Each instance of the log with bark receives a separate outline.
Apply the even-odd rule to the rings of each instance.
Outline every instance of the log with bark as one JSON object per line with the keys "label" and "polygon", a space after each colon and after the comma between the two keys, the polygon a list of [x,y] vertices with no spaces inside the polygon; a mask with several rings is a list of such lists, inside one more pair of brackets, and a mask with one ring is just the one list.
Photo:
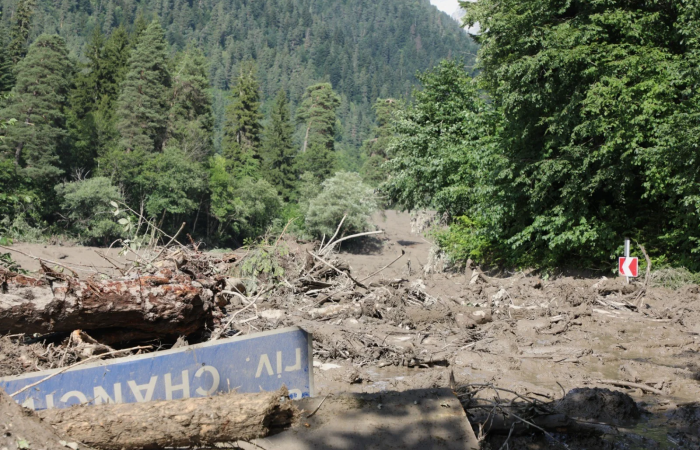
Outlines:
{"label": "log with bark", "polygon": [[40,411],[39,415],[61,433],[71,436],[71,438],[101,449],[159,449],[167,447],[186,447],[260,438],[289,427],[298,415],[295,407],[291,401],[280,401],[288,395],[285,387],[279,391],[250,394],[229,393],[211,397],[124,404],[106,404],[87,407],[75,407],[59,410],[55,409]]}
{"label": "log with bark", "polygon": [[[119,330],[134,339],[177,337],[190,334],[202,329],[211,318],[213,293],[200,283],[192,280],[187,276],[169,269],[162,270],[154,275],[136,275],[131,278],[111,280],[81,280],[64,274],[49,272],[39,279],[11,272],[0,268],[0,333],[28,333],[71,332],[76,329],[97,330],[104,334],[112,330]],[[90,333],[93,337],[100,339],[99,333]]]}

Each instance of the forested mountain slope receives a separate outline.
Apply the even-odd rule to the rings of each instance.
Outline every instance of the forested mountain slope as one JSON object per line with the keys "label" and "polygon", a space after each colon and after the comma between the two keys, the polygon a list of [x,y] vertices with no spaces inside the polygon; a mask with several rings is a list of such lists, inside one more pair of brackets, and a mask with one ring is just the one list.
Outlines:
{"label": "forested mountain slope", "polygon": [[[280,88],[287,91],[292,108],[297,106],[307,86],[319,81],[328,81],[341,96],[342,102],[338,115],[342,123],[337,138],[339,144],[358,148],[367,135],[373,121],[371,105],[377,98],[408,96],[416,82],[415,73],[433,66],[441,59],[451,57],[473,58],[476,46],[454,21],[431,5],[428,0],[144,0],[64,0],[60,1],[38,0],[31,26],[30,43],[41,33],[56,33],[64,38],[72,55],[82,59],[90,36],[97,27],[106,35],[122,24],[131,32],[139,22],[148,23],[154,16],[160,20],[173,53],[191,44],[201,47],[208,59],[211,85],[216,90],[227,91],[240,63],[248,59],[256,59],[265,110]],[[3,23],[9,29],[18,0],[0,0],[4,12]],[[226,96],[219,92],[214,95],[217,123],[221,126]]]}

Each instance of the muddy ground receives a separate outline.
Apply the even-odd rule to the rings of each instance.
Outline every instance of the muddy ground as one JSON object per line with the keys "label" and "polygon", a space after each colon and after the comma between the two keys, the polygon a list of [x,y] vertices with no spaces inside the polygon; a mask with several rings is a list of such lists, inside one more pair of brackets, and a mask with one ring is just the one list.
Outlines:
{"label": "muddy ground", "polygon": [[[340,392],[376,393],[382,391],[450,387],[460,394],[476,432],[483,436],[483,448],[660,449],[671,448],[700,449],[700,286],[688,285],[672,290],[638,280],[628,284],[623,278],[557,276],[546,278],[529,272],[485,274],[478,269],[443,273],[439,256],[435,254],[419,220],[412,220],[408,214],[388,211],[375,217],[376,226],[386,232],[380,238],[343,246],[331,261],[353,277],[315,277],[304,271],[313,244],[284,240],[286,270],[278,289],[260,297],[255,306],[240,313],[224,335],[243,334],[294,325],[301,326],[314,334],[315,382],[317,396]],[[475,403],[516,398],[516,393],[530,399],[537,397],[553,411],[572,416],[603,431],[571,433],[549,427],[547,434],[533,426],[509,434],[510,428],[499,429],[483,417],[484,405],[470,409]],[[110,271],[110,263],[93,249],[22,244],[16,247],[31,255]],[[41,362],[42,347],[36,344],[0,352],[0,369],[3,375],[46,368],[55,362]],[[243,307],[233,297],[222,313],[221,322]],[[32,271],[39,267],[33,259],[19,256],[17,260]],[[523,408],[538,404],[525,402]]]}

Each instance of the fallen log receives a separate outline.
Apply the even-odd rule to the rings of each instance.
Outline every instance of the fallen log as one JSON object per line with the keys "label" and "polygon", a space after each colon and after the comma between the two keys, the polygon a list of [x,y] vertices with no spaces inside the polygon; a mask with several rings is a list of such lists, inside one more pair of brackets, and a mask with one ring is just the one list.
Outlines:
{"label": "fallen log", "polygon": [[480,412],[470,417],[470,421],[476,429],[482,429],[484,433],[521,435],[532,432],[535,426],[547,431],[559,433],[592,435],[613,434],[617,431],[610,424],[592,422],[574,419],[563,414],[554,414],[538,416],[525,419],[515,415],[491,414]]}
{"label": "fallen log", "polygon": [[[0,268],[0,333],[28,333],[71,332],[76,329],[87,330],[99,330],[104,333],[110,330],[131,331],[140,338],[180,336],[187,335],[202,329],[211,317],[213,293],[188,277],[169,270],[164,270],[155,275],[142,275],[131,278],[112,280],[81,280],[62,274],[48,274],[42,278],[35,278],[11,272]],[[98,335],[90,334],[98,340]]]}
{"label": "fallen log", "polygon": [[60,433],[71,436],[71,438],[101,449],[159,449],[167,447],[189,447],[241,440],[246,441],[267,436],[274,431],[280,431],[291,426],[297,414],[297,410],[291,401],[281,402],[281,398],[289,395],[285,387],[281,391],[250,394],[229,393],[211,397],[124,404],[107,404],[85,407],[44,410],[37,413]]}
{"label": "fallen log", "polygon": [[0,414],[3,431],[0,435],[0,448],[12,450],[17,449],[62,449],[79,448],[83,450],[90,450],[86,445],[79,445],[72,439],[66,436],[62,436],[48,424],[40,419],[34,412],[22,407],[0,388]]}

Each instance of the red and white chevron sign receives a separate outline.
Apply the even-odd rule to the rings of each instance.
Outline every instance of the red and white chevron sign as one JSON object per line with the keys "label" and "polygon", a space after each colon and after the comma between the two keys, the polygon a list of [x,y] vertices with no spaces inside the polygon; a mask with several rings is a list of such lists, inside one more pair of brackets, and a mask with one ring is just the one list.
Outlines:
{"label": "red and white chevron sign", "polygon": [[638,257],[619,257],[619,273],[621,276],[634,277],[638,277]]}

